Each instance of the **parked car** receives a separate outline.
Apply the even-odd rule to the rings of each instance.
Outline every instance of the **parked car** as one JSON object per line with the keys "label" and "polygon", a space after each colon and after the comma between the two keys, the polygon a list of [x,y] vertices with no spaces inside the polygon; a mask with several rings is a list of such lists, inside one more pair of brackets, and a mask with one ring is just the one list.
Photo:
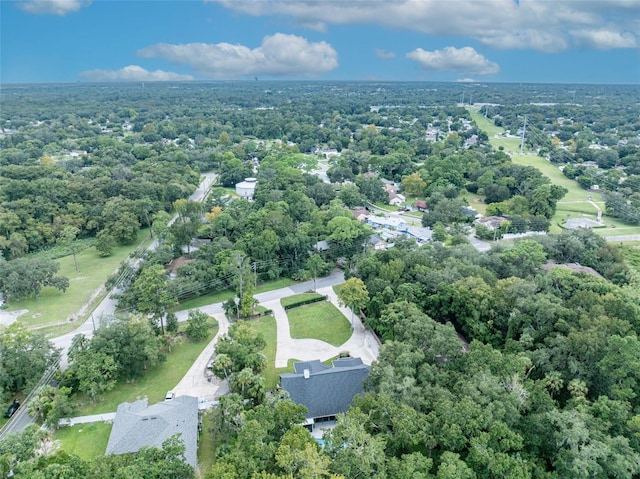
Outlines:
{"label": "parked car", "polygon": [[19,408],[20,406],[20,401],[16,398],[10,406],[5,414],[5,417],[11,418]]}
{"label": "parked car", "polygon": [[175,398],[175,392],[171,391],[168,391],[165,396],[165,401],[167,401],[171,400]]}

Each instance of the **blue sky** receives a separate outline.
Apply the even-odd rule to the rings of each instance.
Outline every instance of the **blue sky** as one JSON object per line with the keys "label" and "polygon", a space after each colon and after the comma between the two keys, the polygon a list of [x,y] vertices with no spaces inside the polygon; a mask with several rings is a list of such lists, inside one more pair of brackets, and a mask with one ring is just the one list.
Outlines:
{"label": "blue sky", "polygon": [[157,1],[102,0],[0,0],[0,79],[1,83],[109,81],[276,79],[446,81],[467,80],[505,82],[640,83],[640,0],[217,0]]}

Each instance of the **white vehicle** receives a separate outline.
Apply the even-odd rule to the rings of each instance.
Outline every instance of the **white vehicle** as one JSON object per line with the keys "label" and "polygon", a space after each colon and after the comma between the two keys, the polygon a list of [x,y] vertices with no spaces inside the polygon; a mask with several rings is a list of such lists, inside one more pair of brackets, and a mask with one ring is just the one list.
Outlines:
{"label": "white vehicle", "polygon": [[171,391],[168,391],[165,396],[165,401],[169,401],[174,399],[175,397],[175,392]]}

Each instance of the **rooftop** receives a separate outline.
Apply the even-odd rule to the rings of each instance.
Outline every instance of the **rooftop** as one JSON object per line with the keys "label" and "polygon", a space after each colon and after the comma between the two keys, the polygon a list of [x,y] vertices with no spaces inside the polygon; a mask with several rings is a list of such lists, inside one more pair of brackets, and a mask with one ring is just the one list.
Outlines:
{"label": "rooftop", "polygon": [[280,375],[280,383],[283,388],[288,391],[293,402],[306,406],[308,410],[307,417],[312,418],[333,416],[338,413],[346,412],[355,395],[363,393],[363,382],[369,372],[370,367],[364,364],[360,358],[341,358],[333,361],[333,368],[317,360],[294,363],[295,373],[285,373]]}
{"label": "rooftop", "polygon": [[147,398],[128,403],[122,403],[118,406],[111,433],[105,454],[121,454],[135,452],[144,447],[156,447],[161,448],[164,441],[177,433],[185,446],[185,459],[187,463],[195,467],[197,462],[198,408],[198,399],[190,396],[182,396],[149,406]]}

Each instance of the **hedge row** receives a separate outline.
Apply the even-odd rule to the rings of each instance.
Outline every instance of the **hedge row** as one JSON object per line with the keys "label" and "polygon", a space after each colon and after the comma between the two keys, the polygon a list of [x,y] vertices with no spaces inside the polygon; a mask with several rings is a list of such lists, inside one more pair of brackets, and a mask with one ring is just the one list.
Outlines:
{"label": "hedge row", "polygon": [[301,300],[294,303],[283,306],[284,309],[287,310],[297,307],[322,301],[325,301],[329,298],[326,296],[320,295],[316,297],[315,297],[300,299]]}

